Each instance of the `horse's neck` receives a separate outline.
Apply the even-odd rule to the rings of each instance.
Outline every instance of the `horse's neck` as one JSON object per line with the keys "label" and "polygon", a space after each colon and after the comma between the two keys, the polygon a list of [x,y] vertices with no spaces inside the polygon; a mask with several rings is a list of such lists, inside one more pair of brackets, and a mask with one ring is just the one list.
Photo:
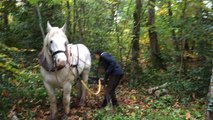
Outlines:
{"label": "horse's neck", "polygon": [[51,56],[48,55],[47,50],[44,50],[44,55],[46,60],[48,64],[52,64],[52,60]]}

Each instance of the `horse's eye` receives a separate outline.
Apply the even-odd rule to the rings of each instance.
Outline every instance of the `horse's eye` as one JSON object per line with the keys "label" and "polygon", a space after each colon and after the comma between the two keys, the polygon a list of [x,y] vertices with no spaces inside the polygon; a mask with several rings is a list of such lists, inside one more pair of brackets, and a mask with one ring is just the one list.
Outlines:
{"label": "horse's eye", "polygon": [[51,43],[53,43],[52,39],[50,42]]}

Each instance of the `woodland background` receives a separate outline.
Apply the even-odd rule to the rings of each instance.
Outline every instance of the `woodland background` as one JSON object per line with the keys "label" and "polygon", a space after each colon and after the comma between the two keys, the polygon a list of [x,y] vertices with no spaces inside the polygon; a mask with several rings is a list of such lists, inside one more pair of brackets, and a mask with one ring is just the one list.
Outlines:
{"label": "woodland background", "polygon": [[[49,20],[51,25],[61,27],[65,22],[67,25],[67,36],[70,43],[82,43],[86,45],[92,53],[97,49],[101,49],[108,52],[114,56],[117,61],[121,64],[125,72],[125,76],[120,86],[117,91],[120,106],[113,115],[109,115],[108,110],[104,110],[97,109],[102,99],[102,94],[97,97],[89,95],[87,107],[83,108],[72,106],[70,119],[142,119],[204,119],[206,110],[213,111],[212,106],[209,105],[207,101],[213,102],[207,95],[209,88],[212,68],[213,48],[213,13],[212,0],[50,0],[1,0],[0,3],[0,118],[5,119],[11,118],[28,119],[46,119],[49,114],[47,99],[47,94],[42,83],[37,60],[37,56],[42,47],[43,38],[46,33],[46,24]],[[96,75],[96,66],[97,61],[93,60],[93,64],[91,76]],[[76,94],[72,93],[74,103]]]}

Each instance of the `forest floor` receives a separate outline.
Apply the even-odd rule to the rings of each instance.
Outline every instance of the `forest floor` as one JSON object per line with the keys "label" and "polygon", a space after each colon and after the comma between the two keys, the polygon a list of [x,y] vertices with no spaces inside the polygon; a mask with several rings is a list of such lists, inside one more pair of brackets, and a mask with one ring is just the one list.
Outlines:
{"label": "forest floor", "polygon": [[[71,107],[70,113],[68,119],[73,120],[92,119],[93,119],[96,117],[94,116],[99,117],[98,115],[98,111],[105,112],[103,111],[108,112],[108,114],[109,115],[114,115],[116,114],[116,110],[121,109],[121,108],[118,107],[114,109],[113,108],[109,106],[105,108],[101,108],[100,106],[101,106],[104,94],[104,91],[102,86],[102,90],[101,93],[97,96],[89,94],[90,93],[87,94],[86,105],[82,107],[78,106],[78,100],[76,96],[72,96],[71,99],[71,104],[70,109]],[[126,109],[124,108],[129,107],[129,111],[125,111],[124,115],[128,116],[133,113],[140,109],[146,109],[149,105],[142,102],[145,100],[137,98],[138,94],[139,94],[136,90],[132,89],[127,89],[129,88],[125,85],[120,85],[117,89],[117,96],[119,104],[119,105],[123,107],[122,109]],[[48,102],[45,102],[41,104],[37,103],[34,108],[29,108],[36,113],[33,119],[38,120],[46,120],[50,114]],[[63,107],[62,100],[61,96],[58,100],[58,107],[59,111],[58,114],[58,118],[62,118],[64,112]],[[94,91],[97,86],[96,87],[92,87]],[[23,110],[26,108],[18,108]],[[141,116],[143,115],[142,111],[141,113],[140,112]],[[105,113],[103,114],[108,115],[106,114]]]}
{"label": "forest floor", "polygon": [[[128,116],[140,109],[145,109],[149,107],[149,105],[145,103],[144,104],[145,97],[140,99],[139,97],[139,93],[135,90],[134,89],[130,89],[125,85],[120,85],[117,89],[117,96],[119,104],[119,107],[118,107],[114,109],[113,108],[109,106],[105,108],[101,108],[100,106],[102,102],[104,94],[104,91],[102,86],[102,90],[98,96],[87,94],[86,105],[82,107],[78,106],[78,100],[76,96],[71,96],[71,102],[70,109],[71,107],[70,113],[68,119],[73,120],[92,119],[96,116],[98,116],[97,111],[108,112],[109,112],[109,115],[114,115],[117,109],[125,109],[129,108],[129,110],[125,111],[124,115]],[[11,118],[15,117],[19,118],[20,117],[23,119],[29,119],[29,112],[30,110],[30,114],[34,114],[30,117],[35,120],[47,120],[50,114],[49,108],[49,104],[47,98],[39,100],[31,99],[26,99],[22,98],[24,99],[19,99],[15,104],[11,106],[10,112],[7,116]],[[62,97],[60,94],[57,98],[58,113],[57,115],[59,119],[63,116],[64,111],[63,110]],[[96,85],[91,89],[95,90],[97,86]],[[140,112],[141,116],[143,115],[143,112]],[[30,104],[30,107],[25,105]],[[111,112],[113,111],[114,113]]]}
{"label": "forest floor", "polygon": [[[136,120],[140,119],[153,120],[183,120],[187,119],[192,120],[203,120],[204,118],[206,107],[206,103],[207,99],[205,93],[199,92],[203,95],[200,98],[199,94],[195,94],[198,90],[193,89],[195,85],[199,84],[200,80],[196,81],[193,79],[177,81],[174,76],[172,80],[173,75],[172,71],[156,73],[155,71],[151,73],[147,72],[143,82],[137,85],[137,87],[131,88],[127,85],[128,81],[128,78],[119,85],[116,91],[118,101],[120,105],[114,109],[110,107],[100,108],[104,94],[103,87],[100,94],[96,96],[88,94],[86,100],[86,105],[83,107],[79,107],[74,88],[71,97],[70,114],[67,119],[74,120]],[[0,75],[0,120],[6,120],[10,119],[15,120],[46,120],[50,114],[47,93],[45,89],[39,71],[38,73],[39,67],[36,59],[37,55],[37,52],[33,50],[20,49],[6,46],[0,43]],[[161,85],[163,80],[167,82],[170,80],[171,84],[166,89],[168,88],[168,93],[158,96],[154,94],[149,94],[147,90],[150,87],[154,87],[157,85]],[[61,90],[57,91],[57,101],[58,111],[57,115],[59,119],[63,116],[63,108]],[[97,85],[91,86],[94,91],[97,89]],[[199,82],[195,84],[191,81]],[[159,77],[163,77],[160,80]]]}
{"label": "forest floor", "polygon": [[[196,99],[192,101],[187,103],[187,105],[183,105],[176,97],[170,95],[166,95],[159,97],[152,95],[144,94],[139,91],[135,89],[131,89],[126,85],[120,85],[117,89],[117,96],[119,104],[117,108],[113,109],[113,108],[109,106],[105,108],[100,108],[103,98],[104,93],[103,88],[101,93],[97,96],[89,94],[87,96],[86,103],[87,104],[83,107],[78,106],[78,101],[76,97],[72,96],[71,100],[70,113],[67,120],[94,120],[99,119],[104,120],[108,119],[121,120],[125,119],[129,120],[144,119],[153,120],[151,119],[165,120],[163,119],[170,120],[176,119],[179,120],[184,120],[186,119],[195,120],[199,119],[200,120],[204,119],[205,105],[205,100]],[[32,99],[20,99],[11,106],[9,114],[6,116],[9,118],[20,118],[25,120],[29,119],[36,120],[47,120],[50,114],[48,101],[47,97],[39,100],[31,98]],[[64,111],[61,96],[60,94],[57,100],[58,109],[57,118],[60,120],[63,116]],[[93,86],[93,90],[95,90],[97,86]]]}

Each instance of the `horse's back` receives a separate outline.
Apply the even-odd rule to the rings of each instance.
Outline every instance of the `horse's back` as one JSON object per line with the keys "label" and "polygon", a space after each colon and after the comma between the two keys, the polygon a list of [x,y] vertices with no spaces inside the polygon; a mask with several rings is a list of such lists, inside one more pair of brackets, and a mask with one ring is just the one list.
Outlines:
{"label": "horse's back", "polygon": [[71,52],[74,58],[75,56],[76,60],[79,56],[79,63],[81,63],[81,62],[85,64],[86,64],[86,66],[90,67],[91,65],[91,58],[89,49],[84,45],[82,44],[71,44]]}

